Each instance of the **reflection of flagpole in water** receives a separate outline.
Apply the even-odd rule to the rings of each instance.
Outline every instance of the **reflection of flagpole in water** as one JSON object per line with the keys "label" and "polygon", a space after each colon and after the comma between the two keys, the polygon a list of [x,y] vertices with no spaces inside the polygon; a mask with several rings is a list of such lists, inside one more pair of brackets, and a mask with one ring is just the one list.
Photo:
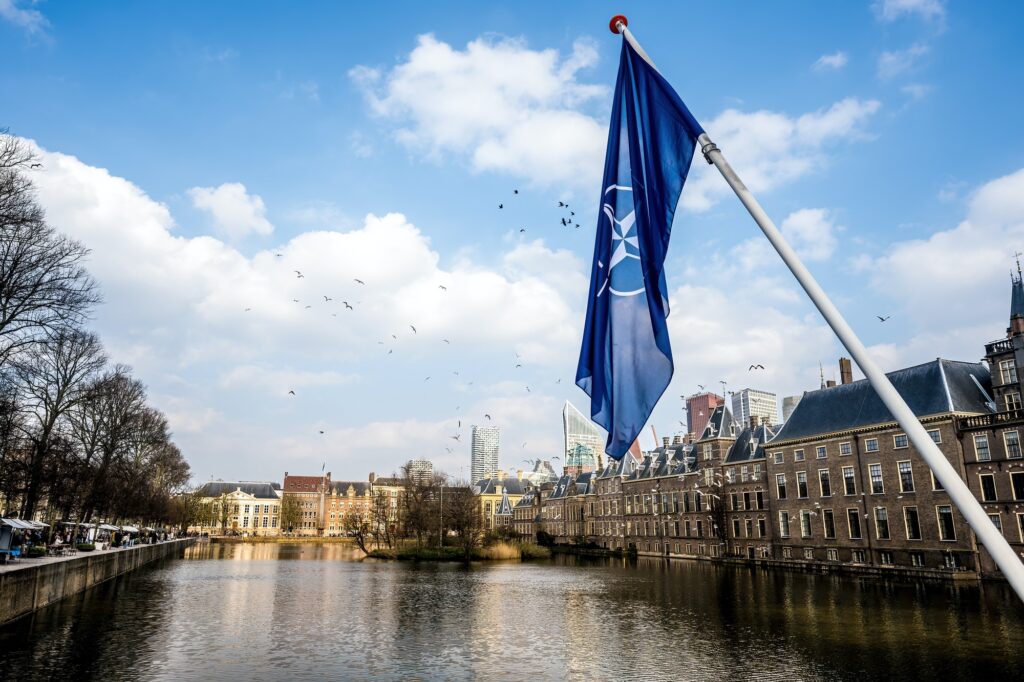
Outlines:
{"label": "reflection of flagpole in water", "polygon": [[[934,442],[902,397],[871,357],[862,343],[750,191],[727,162],[721,152],[705,132],[698,139],[705,159],[716,167],[792,273],[861,370],[886,407],[901,427],[993,559],[1020,599],[1024,602],[1024,567],[1000,531],[993,523],[959,474]],[[636,52],[656,69],[627,27],[628,21],[620,15],[612,19],[610,26],[613,33],[622,34]]]}

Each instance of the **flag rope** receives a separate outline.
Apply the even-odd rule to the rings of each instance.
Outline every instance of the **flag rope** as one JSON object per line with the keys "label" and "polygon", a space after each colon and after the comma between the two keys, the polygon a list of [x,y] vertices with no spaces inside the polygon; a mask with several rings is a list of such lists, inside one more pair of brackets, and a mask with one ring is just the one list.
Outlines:
{"label": "flag rope", "polygon": [[[1024,566],[1000,531],[993,523],[959,474],[935,443],[899,393],[870,356],[866,348],[750,191],[734,171],[706,132],[698,137],[705,159],[716,167],[822,315],[908,437],[1001,571],[1019,598],[1024,602]],[[634,49],[655,68],[653,63],[628,29],[625,17],[613,18],[613,32],[621,33]]]}

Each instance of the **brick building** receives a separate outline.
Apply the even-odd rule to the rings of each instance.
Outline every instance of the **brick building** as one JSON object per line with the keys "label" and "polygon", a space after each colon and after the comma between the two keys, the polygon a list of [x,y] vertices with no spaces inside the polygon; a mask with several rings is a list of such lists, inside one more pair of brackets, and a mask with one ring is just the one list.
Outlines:
{"label": "brick building", "polygon": [[723,397],[711,392],[703,392],[689,396],[686,400],[687,422],[688,436],[696,437],[704,432],[705,427],[718,407],[724,406],[725,402]]}

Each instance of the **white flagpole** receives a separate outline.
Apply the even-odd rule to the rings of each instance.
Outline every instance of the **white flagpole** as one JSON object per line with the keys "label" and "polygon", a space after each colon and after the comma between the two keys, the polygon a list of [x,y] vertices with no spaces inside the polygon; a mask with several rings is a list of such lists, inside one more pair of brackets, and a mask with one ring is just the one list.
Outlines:
{"label": "white flagpole", "polygon": [[[1024,566],[951,463],[946,458],[889,380],[872,359],[862,343],[750,191],[739,178],[705,132],[698,138],[702,152],[709,164],[715,165],[849,353],[924,460],[993,559],[1020,599],[1024,602]],[[651,61],[628,29],[626,18],[620,15],[613,18],[610,26],[613,33],[621,33],[634,49],[654,67]]]}

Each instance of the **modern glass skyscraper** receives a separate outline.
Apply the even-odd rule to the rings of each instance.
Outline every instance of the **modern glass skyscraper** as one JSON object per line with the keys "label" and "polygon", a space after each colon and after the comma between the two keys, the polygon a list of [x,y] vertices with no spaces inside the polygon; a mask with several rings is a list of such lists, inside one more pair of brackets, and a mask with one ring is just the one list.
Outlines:
{"label": "modern glass skyscraper", "polygon": [[471,429],[472,434],[471,449],[471,483],[475,484],[482,479],[495,475],[498,471],[498,467],[500,447],[500,429],[496,426],[489,426],[485,427],[473,425]]}
{"label": "modern glass skyscraper", "polygon": [[604,432],[567,400],[563,409],[564,444],[565,448],[564,462],[565,474],[572,475],[598,470],[603,466],[603,456],[606,439]]}

